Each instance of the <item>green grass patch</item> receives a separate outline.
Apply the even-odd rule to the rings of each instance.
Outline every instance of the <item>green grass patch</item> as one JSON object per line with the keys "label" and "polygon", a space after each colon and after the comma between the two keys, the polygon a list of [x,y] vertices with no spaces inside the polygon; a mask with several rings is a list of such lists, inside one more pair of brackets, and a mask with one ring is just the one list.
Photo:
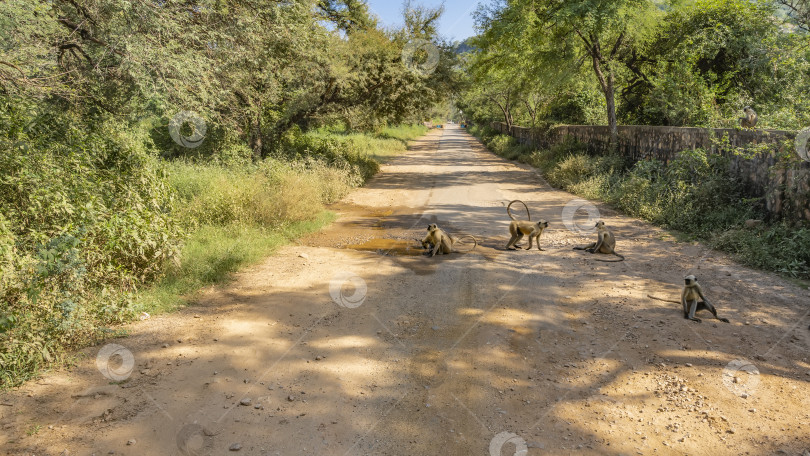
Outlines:
{"label": "green grass patch", "polygon": [[320,129],[303,134],[292,132],[287,139],[287,150],[303,155],[331,157],[336,156],[344,157],[349,164],[357,163],[362,172],[365,160],[370,160],[378,164],[384,163],[406,151],[408,142],[425,134],[430,130],[422,125],[400,125],[382,128],[378,133],[362,133],[331,129]]}
{"label": "green grass patch", "polygon": [[402,125],[385,127],[377,134],[380,138],[387,139],[395,139],[405,143],[424,135],[429,131],[429,128],[419,124],[413,125]]}
{"label": "green grass patch", "polygon": [[223,226],[204,225],[191,234],[182,250],[180,266],[173,265],[165,277],[156,285],[140,293],[136,299],[138,312],[144,311],[153,314],[164,313],[185,305],[193,299],[195,293],[204,287],[227,282],[233,273],[246,266],[255,264],[292,240],[321,229],[335,220],[336,216],[333,212],[322,211],[312,220],[295,222],[276,230],[235,224]]}

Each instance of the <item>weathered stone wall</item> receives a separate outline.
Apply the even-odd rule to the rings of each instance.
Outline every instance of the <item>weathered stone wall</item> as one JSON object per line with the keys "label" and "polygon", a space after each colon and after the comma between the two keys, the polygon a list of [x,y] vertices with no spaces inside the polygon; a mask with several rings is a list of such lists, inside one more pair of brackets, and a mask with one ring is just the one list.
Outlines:
{"label": "weathered stone wall", "polygon": [[[730,170],[742,180],[751,197],[763,197],[769,217],[791,221],[810,221],[810,162],[796,161],[787,164],[778,162],[777,156],[785,152],[786,147],[792,149],[795,133],[781,130],[750,130],[644,126],[619,126],[617,151],[633,161],[652,159],[668,162],[683,150],[705,149],[730,156]],[[496,122],[490,126],[497,131],[513,136],[522,144],[544,147],[559,143],[570,137],[586,145],[588,152],[594,154],[606,153],[609,149],[610,132],[608,126],[590,126],[566,125],[555,127],[548,131],[515,126],[510,129],[504,123]],[[734,148],[763,144],[770,144],[766,151],[750,159],[717,147],[718,141],[725,137],[729,138],[727,143]]]}

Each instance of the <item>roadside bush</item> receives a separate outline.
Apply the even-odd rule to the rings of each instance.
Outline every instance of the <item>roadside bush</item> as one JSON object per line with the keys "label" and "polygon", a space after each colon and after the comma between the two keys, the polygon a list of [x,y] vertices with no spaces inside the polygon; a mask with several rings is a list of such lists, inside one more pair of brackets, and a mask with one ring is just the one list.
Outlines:
{"label": "roadside bush", "polygon": [[148,152],[148,138],[129,136],[117,123],[101,121],[92,127],[80,128],[78,120],[67,114],[46,112],[29,119],[33,127],[30,135],[20,134],[0,142],[0,260],[2,270],[0,286],[0,358],[0,385],[8,385],[27,379],[43,366],[59,358],[66,349],[87,344],[104,334],[107,326],[127,320],[134,315],[130,293],[139,285],[162,275],[162,265],[178,255],[181,233],[171,214],[173,203],[163,165]]}
{"label": "roadside bush", "polygon": [[332,203],[347,193],[353,186],[356,176],[344,169],[336,169],[316,160],[288,163],[273,159],[268,159],[260,163],[227,168],[209,164],[178,162],[169,164],[171,185],[178,197],[177,218],[189,229],[195,229],[207,224],[269,227],[313,219],[319,214],[325,204]]}
{"label": "roadside bush", "polygon": [[517,143],[511,136],[501,134],[495,136],[491,138],[485,142],[486,145],[490,150],[499,155],[503,155],[512,147]]}
{"label": "roadside bush", "polygon": [[337,134],[326,134],[322,132],[303,133],[295,127],[285,134],[279,145],[280,149],[277,153],[277,158],[286,158],[293,161],[304,160],[308,158],[323,162],[331,167],[344,170],[353,176],[355,185],[360,185],[379,171],[379,163],[369,156],[368,150],[358,147],[357,141],[350,136]]}
{"label": "roadside bush", "polygon": [[467,131],[471,134],[476,137],[480,140],[486,145],[489,140],[493,137],[500,134],[496,131],[491,128],[487,125],[481,125],[476,124],[468,126]]}
{"label": "roadside bush", "polygon": [[548,172],[547,177],[550,184],[566,189],[578,183],[585,178],[591,176],[594,166],[595,158],[582,154],[577,155],[572,154],[558,162],[557,166]]}
{"label": "roadside bush", "polygon": [[562,158],[572,154],[585,154],[585,146],[571,139],[565,141],[554,145],[547,149],[536,150],[523,159],[526,163],[539,169],[546,173],[553,169]]}
{"label": "roadside bush", "polygon": [[423,125],[419,124],[415,124],[409,125],[388,126],[380,130],[377,136],[382,139],[395,139],[406,143],[411,140],[421,136],[427,133],[429,129]]}
{"label": "roadside bush", "polygon": [[719,155],[697,150],[681,152],[667,167],[657,161],[640,162],[632,168],[612,194],[606,199],[616,204],[618,208],[633,215],[641,216],[655,223],[687,233],[709,239],[716,233],[741,224],[747,218],[755,216],[754,206],[749,202],[743,202],[743,191],[740,183],[728,173],[728,160]]}
{"label": "roadside bush", "polygon": [[531,153],[535,149],[532,147],[527,145],[523,145],[515,142],[510,146],[506,149],[502,156],[510,160],[518,160],[522,162],[525,162],[524,158]]}
{"label": "roadside bush", "polygon": [[519,160],[523,161],[526,156],[532,153],[535,149],[530,146],[521,144],[511,136],[502,134],[488,127],[484,127],[473,125],[468,128],[469,132],[481,140],[485,146],[497,154],[510,160]]}
{"label": "roadside bush", "polygon": [[734,254],[747,264],[762,269],[774,271],[794,277],[810,277],[810,229],[806,228],[797,229],[788,225],[780,223],[763,229],[732,229],[718,235],[714,241],[716,247]]}

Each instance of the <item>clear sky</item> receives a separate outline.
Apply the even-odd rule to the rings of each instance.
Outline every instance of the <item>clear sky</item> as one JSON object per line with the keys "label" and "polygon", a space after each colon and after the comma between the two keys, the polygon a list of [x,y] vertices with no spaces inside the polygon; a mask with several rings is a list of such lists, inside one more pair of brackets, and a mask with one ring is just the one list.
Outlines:
{"label": "clear sky", "polygon": [[[474,35],[472,14],[480,0],[445,0],[445,11],[440,24],[440,34],[447,39],[461,41]],[[380,18],[381,25],[388,26],[399,26],[403,25],[402,16],[402,0],[368,0],[369,9]],[[433,7],[441,5],[441,0],[416,0],[426,6]]]}

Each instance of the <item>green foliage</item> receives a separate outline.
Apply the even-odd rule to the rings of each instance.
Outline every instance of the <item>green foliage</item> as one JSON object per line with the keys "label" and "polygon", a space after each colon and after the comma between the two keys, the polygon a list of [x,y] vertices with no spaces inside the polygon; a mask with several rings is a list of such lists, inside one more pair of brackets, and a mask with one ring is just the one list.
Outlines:
{"label": "green foliage", "polygon": [[306,159],[324,162],[329,166],[342,169],[352,176],[357,184],[364,181],[379,171],[379,165],[373,158],[368,155],[368,151],[362,151],[357,146],[357,142],[350,136],[330,134],[309,133],[303,134],[299,129],[292,129],[281,139],[278,156],[296,160]]}
{"label": "green foliage", "polygon": [[809,120],[798,103],[804,102],[808,84],[808,55],[802,38],[780,27],[774,15],[774,7],[767,2],[751,2],[744,0],[698,0],[675,8],[667,14],[651,40],[639,49],[647,58],[634,69],[646,79],[637,79],[625,92],[624,117],[627,122],[656,125],[735,126],[743,105],[752,105],[760,114],[760,126],[797,129]]}
{"label": "green foliage", "polygon": [[224,168],[216,165],[183,163],[171,163],[170,168],[171,183],[178,196],[176,216],[188,229],[196,229],[205,225],[228,226],[276,227],[291,223],[311,220],[321,212],[323,205],[334,202],[359,183],[356,177],[348,171],[313,160],[289,163],[273,159],[268,159],[258,164]]}
{"label": "green foliage", "polygon": [[609,2],[593,1],[565,2],[545,1],[494,2],[480,7],[476,15],[481,34],[469,41],[474,46],[463,58],[468,75],[461,85],[463,91],[456,103],[467,117],[482,125],[494,120],[530,127],[557,124],[610,124],[609,101],[615,91],[618,120],[623,124],[690,126],[725,128],[738,126],[743,107],[750,105],[760,114],[758,128],[798,130],[810,125],[810,113],[805,108],[810,100],[810,50],[806,28],[807,8],[802,1],[776,1],[784,6],[779,11],[771,1],[725,0],[698,0],[663,2],[642,0]]}
{"label": "green foliage", "polygon": [[581,105],[583,101],[596,101],[588,97],[580,98],[573,89],[587,87],[600,92],[604,101],[601,119],[606,120],[615,134],[616,122],[615,96],[621,56],[632,53],[632,46],[643,38],[661,13],[650,0],[587,1],[565,2],[554,0],[518,0],[481,6],[477,12],[477,25],[483,32],[471,42],[476,48],[467,59],[469,78],[467,91],[459,106],[479,123],[498,119],[511,126],[523,108],[531,121],[528,125],[535,126],[542,121],[551,122],[557,119],[574,122],[588,120],[588,109]]}
{"label": "green foliage", "polygon": [[568,90],[560,91],[548,98],[548,103],[541,112],[542,117],[545,122],[553,124],[581,125],[590,124],[598,124],[604,116],[604,99],[593,86],[586,87],[573,87]]}
{"label": "green foliage", "polygon": [[810,228],[797,228],[784,224],[777,224],[760,229],[733,229],[718,235],[715,239],[716,247],[734,254],[748,264],[754,267],[778,272],[788,276],[806,278],[810,277]]}
{"label": "green foliage", "polygon": [[177,258],[182,233],[171,215],[174,201],[165,176],[165,166],[149,153],[149,138],[125,135],[123,126],[111,120],[102,120],[95,125],[81,128],[79,120],[69,113],[39,112],[5,104],[3,117],[26,127],[17,130],[13,126],[4,131],[7,136],[0,142],[0,318],[0,384],[7,385],[29,377],[40,367],[57,359],[64,349],[84,345],[102,335],[106,326],[127,320],[134,315],[130,295],[138,285],[159,278],[163,264]]}
{"label": "green foliage", "polygon": [[546,177],[554,185],[579,194],[588,189],[588,196],[608,201],[626,213],[646,219],[660,225],[704,238],[739,225],[753,213],[752,205],[742,202],[742,189],[738,182],[729,175],[726,158],[698,150],[683,152],[667,166],[657,161],[640,161],[625,173],[624,158],[612,156],[595,157],[580,153],[575,153],[553,163]]}
{"label": "green foliage", "polygon": [[739,225],[755,214],[754,205],[744,200],[741,185],[730,175],[726,158],[699,150],[683,152],[666,167],[656,162],[641,162],[632,168],[627,176],[627,181],[619,184],[609,200],[628,213],[645,217],[655,223],[710,240],[715,234]]}
{"label": "green foliage", "polygon": [[510,149],[516,145],[516,140],[510,136],[501,134],[496,136],[495,136],[485,142],[486,146],[491,150],[497,154],[502,155],[506,153]]}
{"label": "green foliage", "polygon": [[482,140],[485,146],[494,152],[510,160],[519,160],[526,156],[534,150],[531,146],[522,145],[510,136],[501,134],[488,127],[482,127],[474,125],[467,128],[470,133]]}
{"label": "green foliage", "polygon": [[[574,154],[584,154],[586,149],[583,144],[579,143],[572,139],[568,138],[564,142],[554,145],[547,149],[538,150],[523,158],[522,160],[531,165],[541,170],[545,173],[549,173],[553,170],[557,163],[567,156]],[[556,186],[562,186],[564,183],[557,183]],[[571,182],[572,186],[576,182]]]}
{"label": "green foliage", "polygon": [[645,124],[669,126],[707,126],[717,125],[721,120],[716,109],[716,93],[693,68],[690,64],[681,60],[661,64],[666,67],[661,70],[654,83],[643,96],[636,93],[627,93],[628,102],[622,106],[623,119],[630,124]]}
{"label": "green foliage", "polygon": [[[437,101],[449,98],[457,82],[453,68],[457,59],[451,48],[438,37],[435,26],[442,12],[415,6],[404,28],[387,30],[378,26],[364,2],[353,0],[279,2],[274,0],[246,0],[238,2],[206,2],[191,8],[183,1],[133,2],[126,0],[90,0],[79,3],[69,0],[0,1],[0,23],[4,32],[0,39],[0,93],[27,97],[45,105],[71,109],[91,116],[103,111],[120,119],[150,124],[154,142],[164,156],[188,155],[169,140],[165,126],[180,111],[196,112],[208,125],[207,143],[192,153],[203,155],[223,150],[222,144],[247,144],[257,157],[278,150],[277,139],[295,125],[302,127],[342,120],[353,129],[375,130],[391,123],[419,122]],[[403,50],[416,40],[425,40],[439,56],[435,70],[415,72],[402,60]]]}

